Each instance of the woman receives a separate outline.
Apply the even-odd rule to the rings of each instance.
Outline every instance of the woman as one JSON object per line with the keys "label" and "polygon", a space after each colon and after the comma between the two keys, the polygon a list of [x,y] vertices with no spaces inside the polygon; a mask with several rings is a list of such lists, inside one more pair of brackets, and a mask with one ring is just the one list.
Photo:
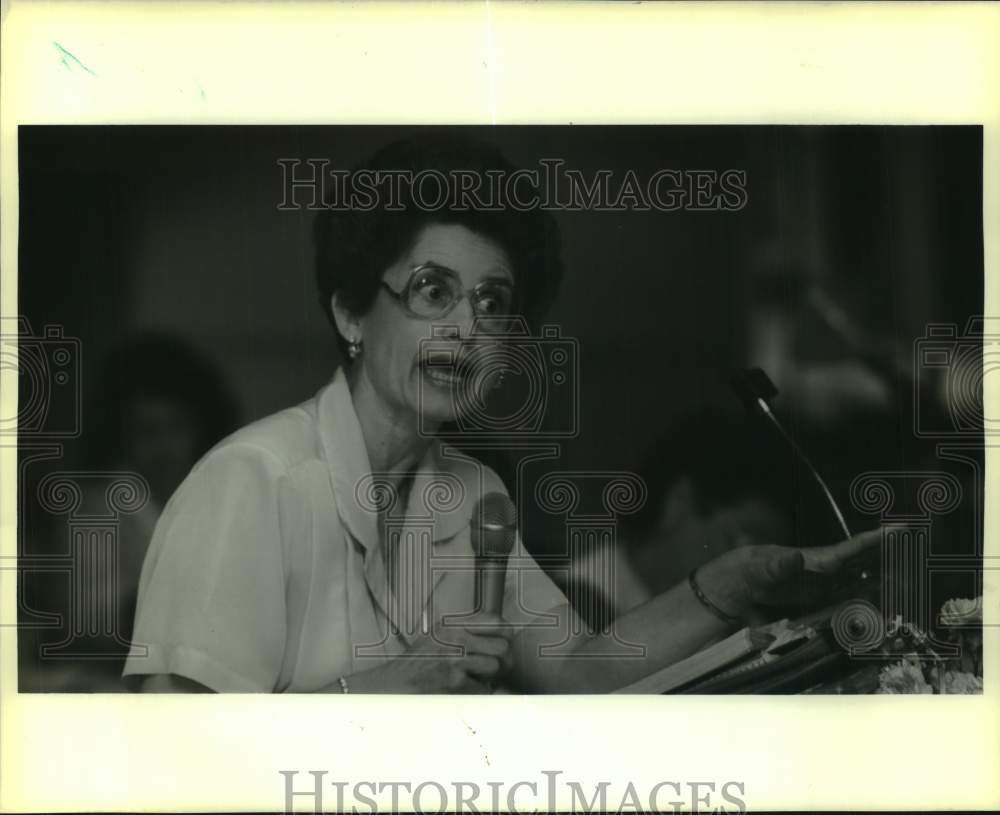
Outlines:
{"label": "woman", "polygon": [[[618,637],[645,645],[645,660],[596,659],[601,638],[584,634],[563,594],[518,544],[507,566],[501,619],[477,612],[470,521],[479,498],[505,489],[492,470],[444,446],[431,432],[454,421],[502,378],[475,368],[478,348],[502,344],[509,317],[537,318],[553,297],[559,277],[558,243],[552,216],[515,205],[528,199],[522,175],[514,185],[497,185],[505,199],[501,208],[429,209],[413,199],[406,184],[394,186],[397,206],[324,211],[318,222],[318,286],[347,362],[313,400],[252,424],[220,443],[197,465],[167,506],[144,565],[133,649],[125,670],[148,691],[351,692],[485,692],[498,687],[533,692],[604,692],[620,687],[691,653],[739,626],[761,602],[779,599],[803,568],[830,569],[878,536],[856,539],[838,547],[809,551],[761,546],[733,552],[701,568],[695,577],[619,619]],[[364,169],[411,173],[436,169],[452,185],[470,177],[511,179],[514,168],[493,150],[431,135],[394,145],[378,154]],[[451,352],[444,363],[427,349],[431,335]]]}

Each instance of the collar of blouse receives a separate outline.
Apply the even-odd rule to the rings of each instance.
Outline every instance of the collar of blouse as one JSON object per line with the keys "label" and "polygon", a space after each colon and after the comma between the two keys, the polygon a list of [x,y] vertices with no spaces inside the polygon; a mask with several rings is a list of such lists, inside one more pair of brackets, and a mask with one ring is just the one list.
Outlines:
{"label": "collar of blouse", "polygon": [[[498,478],[476,461],[436,441],[430,445],[414,476],[404,512],[392,505],[392,493],[384,474],[372,473],[360,426],[344,373],[339,370],[329,387],[322,391],[318,402],[320,438],[328,465],[338,513],[349,534],[363,547],[365,579],[375,601],[407,642],[412,644],[420,633],[428,630],[427,608],[432,594],[446,572],[456,568],[466,571],[472,554],[468,530],[473,509],[481,494],[498,487]],[[399,521],[393,533],[396,543],[405,540],[408,554],[390,576],[388,566],[389,559],[379,546],[379,513],[389,509],[389,526]]]}
{"label": "collar of blouse", "polygon": [[484,491],[489,474],[478,462],[435,440],[428,448],[415,473],[403,513],[395,504],[387,473],[372,473],[360,426],[344,372],[339,368],[330,386],[321,393],[318,406],[320,436],[329,468],[339,514],[353,536],[368,550],[377,547],[379,514],[382,510],[390,516],[406,518],[406,525],[430,530],[434,544],[444,543],[468,527],[475,502]]}

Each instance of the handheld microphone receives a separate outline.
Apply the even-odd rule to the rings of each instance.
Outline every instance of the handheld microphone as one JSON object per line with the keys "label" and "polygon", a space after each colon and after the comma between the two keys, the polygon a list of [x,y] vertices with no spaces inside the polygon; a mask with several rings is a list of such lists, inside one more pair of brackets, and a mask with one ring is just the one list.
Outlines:
{"label": "handheld microphone", "polygon": [[508,556],[514,545],[517,532],[517,518],[515,505],[508,496],[500,492],[492,492],[483,496],[477,503],[474,509],[471,524],[471,543],[476,556],[476,584],[475,603],[478,611],[500,616],[503,604],[505,578]]}
{"label": "handheld microphone", "polygon": [[759,368],[753,368],[737,371],[732,377],[731,384],[737,395],[750,411],[765,416],[797,456],[805,465],[821,489],[838,523],[846,538],[850,538],[851,534],[844,517],[830,490],[808,457],[791,435],[787,432],[770,408],[769,400],[778,394],[778,390],[763,370]]}

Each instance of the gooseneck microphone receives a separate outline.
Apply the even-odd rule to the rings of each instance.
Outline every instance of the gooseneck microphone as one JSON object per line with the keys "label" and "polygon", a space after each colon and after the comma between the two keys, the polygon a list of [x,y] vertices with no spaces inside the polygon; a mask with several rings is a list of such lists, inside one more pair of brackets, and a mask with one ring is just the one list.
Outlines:
{"label": "gooseneck microphone", "polygon": [[476,591],[475,596],[476,610],[501,616],[503,603],[505,578],[508,558],[516,540],[517,528],[517,517],[515,505],[505,493],[492,492],[483,496],[475,506],[471,522],[471,543],[476,556]]}
{"label": "gooseneck microphone", "polygon": [[844,517],[830,490],[806,454],[777,418],[771,409],[769,402],[779,391],[761,368],[752,368],[738,371],[732,377],[731,384],[737,395],[751,412],[766,417],[779,434],[792,449],[795,454],[805,465],[820,487],[846,538],[850,538],[851,534]]}

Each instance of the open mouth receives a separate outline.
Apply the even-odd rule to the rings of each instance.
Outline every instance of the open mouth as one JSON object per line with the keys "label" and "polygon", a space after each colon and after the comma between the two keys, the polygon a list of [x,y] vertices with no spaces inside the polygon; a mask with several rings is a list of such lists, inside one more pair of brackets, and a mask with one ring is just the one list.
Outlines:
{"label": "open mouth", "polygon": [[483,398],[497,387],[502,378],[503,367],[494,359],[481,353],[456,353],[452,350],[432,350],[421,359],[419,366],[425,380],[436,386],[453,390],[460,387]]}
{"label": "open mouth", "polygon": [[420,367],[426,379],[436,385],[444,387],[453,387],[464,384],[468,380],[469,366],[461,366],[451,359],[432,357],[421,361]]}

